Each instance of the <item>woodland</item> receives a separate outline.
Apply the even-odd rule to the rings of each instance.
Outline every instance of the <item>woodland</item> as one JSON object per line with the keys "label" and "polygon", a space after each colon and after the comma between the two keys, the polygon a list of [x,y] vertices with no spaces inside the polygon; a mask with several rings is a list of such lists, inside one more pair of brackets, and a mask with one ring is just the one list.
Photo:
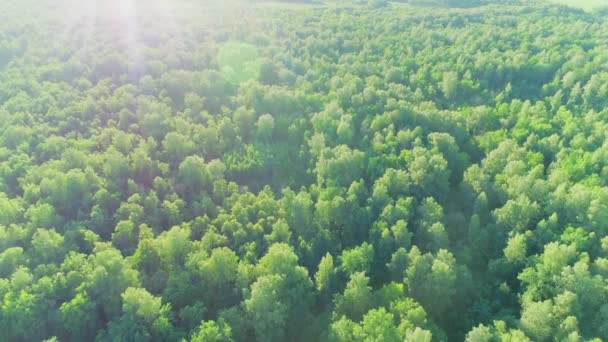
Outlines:
{"label": "woodland", "polygon": [[409,342],[454,341],[608,341],[608,10],[587,11],[545,2],[435,0],[294,2],[122,0],[1,0],[0,5],[0,341],[181,341],[204,342],[252,341]]}

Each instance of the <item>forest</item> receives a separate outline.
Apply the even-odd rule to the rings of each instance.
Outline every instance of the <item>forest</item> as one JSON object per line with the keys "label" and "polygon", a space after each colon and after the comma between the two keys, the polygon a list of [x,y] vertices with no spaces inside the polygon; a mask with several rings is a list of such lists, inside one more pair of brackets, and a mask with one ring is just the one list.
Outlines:
{"label": "forest", "polygon": [[608,341],[608,10],[587,11],[541,1],[340,1],[264,2],[240,0],[5,0],[0,3],[0,341],[223,342],[231,341],[428,342]]}

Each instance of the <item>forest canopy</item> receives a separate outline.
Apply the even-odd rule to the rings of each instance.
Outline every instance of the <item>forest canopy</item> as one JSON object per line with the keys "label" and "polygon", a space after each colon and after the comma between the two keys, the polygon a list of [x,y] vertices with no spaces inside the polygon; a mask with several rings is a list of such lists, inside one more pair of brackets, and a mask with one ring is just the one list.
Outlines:
{"label": "forest canopy", "polygon": [[608,339],[608,11],[586,11],[542,2],[438,1],[422,2],[333,1],[302,4],[250,1],[25,0],[0,2],[0,341],[473,341],[599,341]]}

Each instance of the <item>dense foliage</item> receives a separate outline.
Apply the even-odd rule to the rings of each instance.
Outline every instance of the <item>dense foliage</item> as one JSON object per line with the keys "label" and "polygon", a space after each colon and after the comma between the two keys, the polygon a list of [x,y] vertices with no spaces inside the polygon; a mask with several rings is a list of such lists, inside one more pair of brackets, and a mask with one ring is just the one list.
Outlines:
{"label": "dense foliage", "polygon": [[416,7],[394,3],[324,6],[256,4],[249,2],[75,1],[37,1],[0,1],[0,340],[5,341],[417,341],[581,341],[608,337],[608,17],[552,5],[493,5],[464,9]]}

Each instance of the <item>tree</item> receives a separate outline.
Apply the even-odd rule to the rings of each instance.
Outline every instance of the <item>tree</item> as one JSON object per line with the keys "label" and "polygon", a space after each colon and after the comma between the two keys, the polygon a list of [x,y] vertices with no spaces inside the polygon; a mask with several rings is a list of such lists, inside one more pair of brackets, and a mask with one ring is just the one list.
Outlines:
{"label": "tree", "polygon": [[153,296],[144,289],[128,287],[122,295],[123,304],[120,319],[109,323],[108,332],[108,339],[113,340],[152,341],[162,341],[167,339],[171,339],[174,332],[168,317],[170,306],[161,304],[161,299]]}
{"label": "tree", "polygon": [[502,340],[519,341],[524,341],[526,342],[531,341],[521,330],[517,329],[509,329],[504,321],[497,320],[493,322],[493,326],[489,327],[481,324],[478,326],[473,328],[466,336],[466,342],[486,341],[490,341],[498,339]]}
{"label": "tree", "polygon": [[513,262],[519,263],[524,262],[527,256],[526,235],[522,234],[517,234],[509,239],[508,243],[504,250],[504,254],[508,261]]}
{"label": "tree", "polygon": [[124,220],[119,222],[116,226],[112,235],[112,241],[114,245],[126,255],[132,255],[136,248],[139,236],[138,231],[132,221]]}
{"label": "tree", "polygon": [[270,60],[265,60],[260,63],[259,82],[270,85],[278,83],[278,73],[277,68],[274,63]]}
{"label": "tree", "polygon": [[374,250],[372,245],[366,242],[362,244],[362,245],[349,250],[344,250],[340,258],[341,268],[348,276],[357,272],[369,273],[371,271],[371,267],[374,263]]}
{"label": "tree", "polygon": [[278,289],[281,289],[284,285],[284,278],[280,275],[267,275],[259,278],[251,287],[251,297],[245,301],[245,307],[252,320],[257,339],[268,341],[279,341],[285,338],[287,326],[289,304],[283,302]]}
{"label": "tree", "polygon": [[259,117],[256,124],[257,132],[256,130],[256,135],[258,139],[264,142],[268,142],[271,141],[275,127],[275,122],[273,117],[269,114],[264,114]]}
{"label": "tree", "polygon": [[345,317],[331,324],[330,339],[332,341],[400,341],[402,338],[394,324],[394,319],[392,314],[388,312],[383,308],[368,311],[360,324],[354,322]]}
{"label": "tree", "polygon": [[415,192],[419,197],[433,195],[436,197],[439,195],[438,199],[442,199],[443,195],[439,194],[446,194],[449,187],[450,170],[448,168],[448,164],[441,154],[431,152],[423,148],[417,147],[410,153],[403,149],[402,154],[408,166],[408,171],[413,184]]}
{"label": "tree", "polygon": [[[233,304],[237,304],[240,297],[238,294],[236,285],[239,259],[233,251],[225,247],[213,249],[209,257],[204,253],[198,252],[192,253],[188,256],[187,267],[193,277],[193,281],[201,284],[202,300],[205,303],[206,309],[211,315],[215,315],[220,308]],[[190,296],[196,298],[196,295],[199,291],[190,290]]]}
{"label": "tree", "polygon": [[82,293],[78,293],[74,298],[69,301],[62,304],[60,308],[60,318],[63,325],[71,338],[76,339],[93,339],[97,329],[101,326],[102,323],[96,314],[96,303]]}
{"label": "tree", "polygon": [[63,247],[64,241],[64,237],[56,232],[54,229],[38,229],[32,238],[32,244],[34,252],[34,256],[39,264],[47,263],[54,263],[59,262],[61,257],[65,254]]}
{"label": "tree", "polygon": [[396,326],[394,324],[394,316],[383,308],[381,308],[368,311],[368,312],[364,317],[362,323],[362,331],[366,340],[400,341],[402,338],[399,333]]}
{"label": "tree", "polygon": [[186,199],[192,199],[200,194],[199,193],[209,188],[210,182],[210,176],[208,166],[200,156],[188,156],[179,164],[178,179],[178,189],[181,194],[183,194]]}
{"label": "tree", "polygon": [[554,337],[558,337],[567,338],[570,334],[578,332],[578,323],[576,318],[570,315],[576,302],[576,295],[570,292],[566,292],[556,297],[555,302],[549,300],[541,302],[531,302],[526,304],[522,313],[521,322],[522,330],[529,336],[535,340],[544,341]]}
{"label": "tree", "polygon": [[318,181],[321,183],[326,183],[331,186],[347,186],[358,180],[363,176],[364,164],[364,153],[358,150],[353,150],[344,145],[340,145],[332,149],[326,149],[317,163],[315,170],[317,174]]}
{"label": "tree", "polygon": [[186,136],[182,134],[175,132],[169,132],[165,137],[162,144],[166,158],[172,164],[177,165],[181,163],[194,150],[194,146],[191,140]]}
{"label": "tree", "polygon": [[99,313],[102,317],[119,317],[121,310],[121,294],[129,287],[133,287],[138,286],[138,275],[116,249],[110,248],[97,251],[89,260],[90,264],[90,271],[85,274],[86,278],[81,287],[85,292],[87,297],[99,305]]}
{"label": "tree", "polygon": [[302,267],[297,265],[298,259],[291,248],[285,244],[273,244],[255,267],[258,278],[251,286],[251,295],[245,302],[246,309],[252,320],[257,339],[273,341],[282,339],[301,330],[305,325],[312,301],[312,282],[308,276],[308,272]]}
{"label": "tree", "polygon": [[442,248],[446,248],[449,241],[443,222],[443,208],[432,198],[425,198],[422,202],[418,209],[418,231],[416,232],[415,241],[418,246],[423,247],[427,250],[432,251],[436,251]]}
{"label": "tree", "polygon": [[431,316],[438,317],[444,315],[447,309],[453,307],[459,280],[459,276],[458,272],[465,272],[457,266],[454,256],[448,251],[443,249],[439,250],[436,256],[429,254],[422,255],[416,247],[413,247],[408,256],[409,264],[406,270],[406,283],[413,298],[424,306]]}
{"label": "tree", "polygon": [[411,330],[406,333],[406,336],[404,341],[409,342],[419,341],[423,342],[427,342],[432,341],[432,334],[430,331],[422,329],[421,329],[417,327],[415,329]]}
{"label": "tree", "polygon": [[229,342],[233,341],[232,335],[231,328],[223,319],[219,319],[217,322],[213,321],[205,321],[201,322],[198,332],[193,335],[190,341],[193,342]]}
{"label": "tree", "polygon": [[245,107],[239,107],[233,114],[233,120],[239,129],[239,133],[245,143],[248,143],[253,135],[253,131],[255,123],[255,112],[252,110]]}
{"label": "tree", "polygon": [[315,282],[317,291],[321,292],[320,298],[322,299],[322,303],[325,304],[330,299],[336,288],[337,284],[336,270],[334,264],[333,257],[328,252],[321,260],[319,264],[318,269],[315,275]]}
{"label": "tree", "polygon": [[369,284],[369,278],[362,272],[358,272],[350,275],[350,279],[342,295],[336,296],[334,300],[335,309],[333,315],[336,317],[340,317],[345,316],[354,321],[359,321],[363,316],[373,305],[373,299],[372,290]]}
{"label": "tree", "polygon": [[57,173],[50,178],[45,178],[40,184],[40,192],[43,197],[48,199],[51,205],[55,208],[57,213],[65,219],[72,219],[77,217],[81,212],[86,211],[90,208],[94,191],[97,185],[97,177],[90,168],[84,171],[77,169],[73,169],[65,173]]}
{"label": "tree", "polygon": [[458,75],[454,72],[447,72],[443,74],[442,87],[442,91],[446,99],[451,100],[455,100],[458,94]]}
{"label": "tree", "polygon": [[[56,214],[55,208],[51,205],[47,203],[39,203],[29,207],[27,211],[24,214],[29,220],[32,226],[36,228],[47,228],[45,229],[53,228],[57,229],[61,224],[62,220],[60,216]],[[3,208],[7,211],[5,213],[11,212],[9,208]]]}
{"label": "tree", "polygon": [[[22,247],[10,247],[3,251],[0,255],[0,276],[6,278],[14,272],[18,266],[23,265],[25,260],[23,255],[23,251],[24,251]],[[332,262],[332,268],[333,266],[333,260]]]}

